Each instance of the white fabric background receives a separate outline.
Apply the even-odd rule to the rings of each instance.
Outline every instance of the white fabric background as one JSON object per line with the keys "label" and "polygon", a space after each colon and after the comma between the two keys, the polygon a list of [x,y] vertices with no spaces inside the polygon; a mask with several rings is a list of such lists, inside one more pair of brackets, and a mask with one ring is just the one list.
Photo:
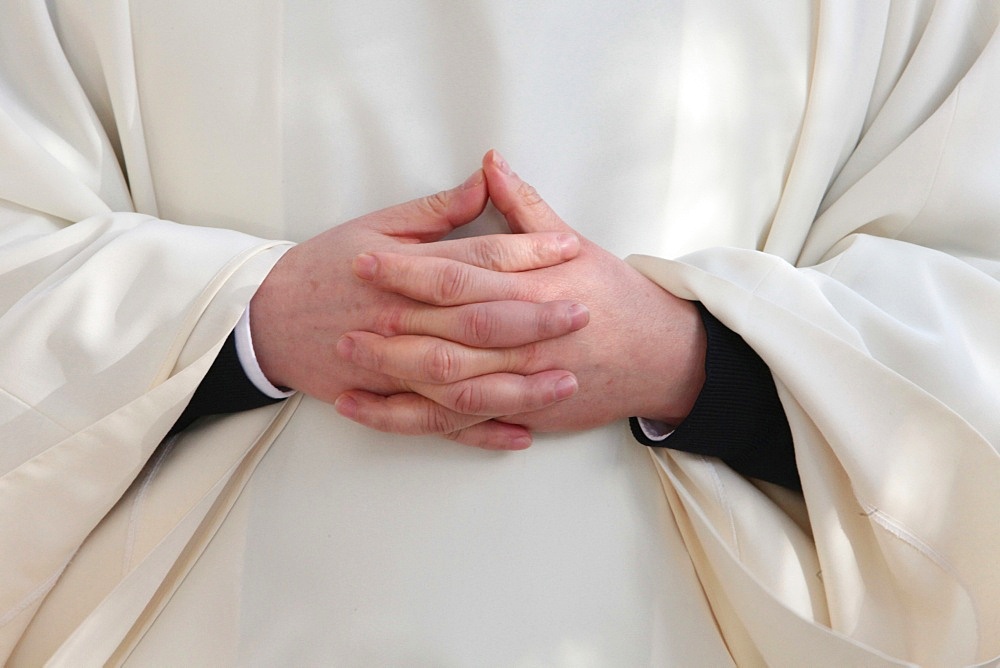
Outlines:
{"label": "white fabric background", "polygon": [[[15,664],[135,661],[135,665],[295,663],[480,665],[970,664],[1000,656],[1000,578],[991,562],[997,547],[998,315],[1000,129],[996,3],[772,2],[461,3],[164,3],[103,1],[90,5],[5,1],[0,29],[0,301],[1,458],[0,643]],[[711,460],[639,449],[621,426],[540,439],[528,453],[487,454],[433,439],[403,439],[364,431],[310,398],[203,424],[152,454],[279,251],[270,238],[300,241],[347,218],[459,183],[496,146],[575,228],[619,255],[680,296],[699,299],[754,346],[773,370],[795,435],[805,499],[750,484]],[[477,230],[500,228],[493,214]]]}

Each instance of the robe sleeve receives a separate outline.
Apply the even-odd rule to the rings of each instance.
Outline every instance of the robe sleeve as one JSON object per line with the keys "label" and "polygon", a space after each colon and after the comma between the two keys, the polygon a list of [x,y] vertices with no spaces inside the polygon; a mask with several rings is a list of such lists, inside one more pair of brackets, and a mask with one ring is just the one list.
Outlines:
{"label": "robe sleeve", "polygon": [[82,541],[126,490],[189,400],[255,289],[280,254],[276,243],[221,229],[194,228],[157,216],[154,182],[141,137],[142,118],[134,76],[125,70],[132,66],[127,43],[99,44],[91,65],[103,87],[83,84],[65,55],[45,2],[4,2],[0,6],[0,241],[0,660],[10,654],[21,632]]}
{"label": "robe sleeve", "polygon": [[[656,453],[671,503],[737,662],[805,666],[816,655],[844,665],[860,660],[845,648],[863,648],[872,664],[966,665],[995,660],[1000,654],[1000,574],[994,562],[1000,543],[1000,454],[1000,188],[1000,42],[995,11],[988,17],[966,4],[937,4],[914,30],[896,15],[875,40],[883,54],[873,70],[852,65],[852,55],[865,51],[862,23],[848,16],[839,26],[832,4],[821,15],[817,62],[802,138],[776,218],[760,250],[711,248],[674,261],[634,256],[631,263],[674,295],[698,301],[750,345],[772,372],[791,430],[809,524],[800,542],[789,529],[768,532],[769,523],[789,501],[707,459],[659,448]],[[863,100],[850,97],[864,79]],[[913,41],[901,44],[904,26]],[[801,558],[815,550],[816,562]]]}

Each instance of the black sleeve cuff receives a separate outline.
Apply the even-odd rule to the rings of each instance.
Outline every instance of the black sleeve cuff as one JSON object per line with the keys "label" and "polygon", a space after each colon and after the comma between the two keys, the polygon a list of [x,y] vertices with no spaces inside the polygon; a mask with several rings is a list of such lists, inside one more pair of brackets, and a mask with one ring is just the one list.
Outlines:
{"label": "black sleeve cuff", "polygon": [[764,362],[740,336],[726,327],[707,311],[702,304],[696,302],[707,334],[706,377],[704,386],[690,414],[666,440],[653,441],[644,434],[636,418],[630,420],[633,435],[645,445],[663,447],[719,458],[740,474],[778,484],[791,489],[801,490],[801,483],[795,461],[791,432],[770,371]]}
{"label": "black sleeve cuff", "polygon": [[239,412],[278,402],[282,400],[270,397],[259,391],[246,375],[238,358],[235,341],[235,333],[231,333],[227,339],[210,369],[195,392],[187,407],[172,428],[170,434],[176,433],[186,428],[197,419],[204,416]]}

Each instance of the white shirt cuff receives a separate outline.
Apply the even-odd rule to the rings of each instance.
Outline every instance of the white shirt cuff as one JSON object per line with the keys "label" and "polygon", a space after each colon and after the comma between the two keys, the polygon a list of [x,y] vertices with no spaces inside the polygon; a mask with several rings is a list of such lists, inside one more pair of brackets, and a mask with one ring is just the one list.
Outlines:
{"label": "white shirt cuff", "polygon": [[254,351],[250,327],[250,308],[248,304],[235,329],[235,340],[237,355],[244,372],[247,377],[258,390],[267,396],[274,399],[285,399],[296,393],[292,390],[283,390],[273,385],[266,377],[260,367]]}
{"label": "white shirt cuff", "polygon": [[675,427],[659,421],[639,417],[637,420],[645,436],[650,440],[659,442],[667,440],[675,429]]}

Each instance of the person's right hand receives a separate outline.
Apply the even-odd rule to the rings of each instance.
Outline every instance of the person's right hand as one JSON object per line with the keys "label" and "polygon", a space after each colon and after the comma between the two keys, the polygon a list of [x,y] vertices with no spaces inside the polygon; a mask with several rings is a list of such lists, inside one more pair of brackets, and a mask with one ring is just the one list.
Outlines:
{"label": "person's right hand", "polygon": [[[476,285],[465,285],[422,303],[377,288],[354,274],[363,272],[370,255],[356,256],[373,250],[441,257],[441,271],[458,271],[461,264],[512,272],[554,265],[575,257],[581,247],[575,234],[560,232],[492,236],[440,241],[448,232],[477,218],[486,206],[487,190],[481,169],[459,187],[370,214],[333,228],[287,251],[268,275],[251,301],[251,337],[261,370],[274,385],[294,389],[331,403],[347,389],[358,388],[384,395],[405,391],[399,380],[361,368],[338,355],[335,347],[344,332],[359,330],[390,336],[402,332],[422,334],[482,348],[506,348],[560,336],[587,325],[588,309],[572,300],[540,304],[518,301],[475,303]],[[531,434],[522,426],[491,421],[489,416],[468,416],[454,409],[467,401],[470,384],[463,369],[454,367],[444,345],[427,350],[427,372],[443,381],[435,411],[422,410],[423,419],[432,422],[413,431],[444,433],[454,440],[484,448],[518,449],[530,446]],[[503,415],[540,409],[575,394],[577,386],[574,375],[565,370],[548,370],[533,374],[494,374],[486,387],[477,383],[475,392],[486,392]],[[502,320],[523,319],[524,327],[498,329],[492,324]],[[509,331],[520,332],[511,340]]]}

